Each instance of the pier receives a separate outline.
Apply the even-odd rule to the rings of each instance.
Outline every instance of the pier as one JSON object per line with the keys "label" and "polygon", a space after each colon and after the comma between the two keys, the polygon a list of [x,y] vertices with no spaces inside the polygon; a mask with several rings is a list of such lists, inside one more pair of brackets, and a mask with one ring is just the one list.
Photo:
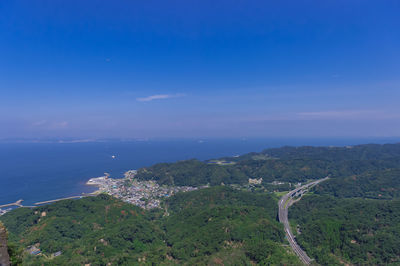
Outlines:
{"label": "pier", "polygon": [[0,208],[13,207],[11,206],[23,207],[23,205],[21,204],[23,200],[21,199],[17,201],[16,202],[3,205],[0,205]]}
{"label": "pier", "polygon": [[19,207],[34,208],[39,206],[40,205],[56,202],[63,200],[74,199],[79,199],[85,197],[91,196],[95,196],[99,193],[94,192],[93,193],[89,193],[78,196],[74,196],[62,198],[51,200],[34,203],[35,206],[26,206],[22,205],[22,201],[24,201],[21,199],[13,203],[6,204],[2,205],[0,205],[0,209],[14,206]]}

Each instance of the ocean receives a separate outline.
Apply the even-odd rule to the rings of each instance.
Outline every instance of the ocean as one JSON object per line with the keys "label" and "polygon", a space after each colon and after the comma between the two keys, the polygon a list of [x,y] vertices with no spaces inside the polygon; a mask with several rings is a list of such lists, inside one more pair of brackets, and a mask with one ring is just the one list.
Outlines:
{"label": "ocean", "polygon": [[125,171],[147,166],[161,162],[171,162],[195,158],[201,160],[238,155],[255,151],[261,151],[266,148],[289,145],[296,146],[306,145],[323,146],[333,145],[338,146],[368,143],[392,143],[400,141],[395,139],[227,139],[229,140],[216,139],[212,140],[162,140],[140,141],[117,141],[74,143],[0,143],[0,205],[11,203],[23,198],[23,205],[31,205],[36,202],[71,196],[76,196],[86,192],[92,192],[95,188],[84,185],[89,178],[101,176],[106,172],[114,178],[122,177]]}

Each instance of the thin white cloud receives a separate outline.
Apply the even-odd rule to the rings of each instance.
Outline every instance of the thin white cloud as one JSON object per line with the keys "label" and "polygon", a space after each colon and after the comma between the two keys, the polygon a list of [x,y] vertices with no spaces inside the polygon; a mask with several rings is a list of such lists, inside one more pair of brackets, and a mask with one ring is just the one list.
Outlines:
{"label": "thin white cloud", "polygon": [[185,96],[182,94],[158,94],[156,95],[152,95],[150,96],[137,98],[136,100],[142,102],[147,102],[155,100],[159,100],[166,99],[175,98]]}
{"label": "thin white cloud", "polygon": [[296,114],[300,116],[317,117],[338,117],[349,116],[360,115],[368,113],[376,113],[373,111],[369,111],[351,110],[345,110],[341,111],[324,111],[308,112],[304,112],[298,113]]}
{"label": "thin white cloud", "polygon": [[56,122],[52,124],[52,127],[55,129],[60,129],[68,127],[69,123],[66,121],[62,121],[60,122]]}
{"label": "thin white cloud", "polygon": [[382,112],[373,110],[343,110],[337,111],[339,110],[335,110],[333,111],[323,111],[307,112],[303,112],[297,113],[298,116],[302,118],[311,118],[318,119],[323,118],[321,119],[334,118],[354,118],[367,117],[374,116],[382,114]]}
{"label": "thin white cloud", "polygon": [[55,121],[39,120],[41,121],[36,121],[31,124],[33,127],[50,130],[57,129],[63,129],[68,127],[69,125],[70,124],[66,121]]}
{"label": "thin white cloud", "polygon": [[397,120],[400,119],[400,113],[394,111],[390,112],[389,110],[330,110],[328,111],[321,111],[299,112],[278,113],[262,114],[257,114],[249,116],[244,116],[238,115],[233,118],[231,117],[223,117],[221,121],[230,121],[255,123],[264,122],[294,121],[324,120],[356,120],[360,121],[377,120],[389,120],[393,119]]}
{"label": "thin white cloud", "polygon": [[42,126],[46,124],[47,122],[47,120],[42,120],[34,122],[31,124],[36,127]]}

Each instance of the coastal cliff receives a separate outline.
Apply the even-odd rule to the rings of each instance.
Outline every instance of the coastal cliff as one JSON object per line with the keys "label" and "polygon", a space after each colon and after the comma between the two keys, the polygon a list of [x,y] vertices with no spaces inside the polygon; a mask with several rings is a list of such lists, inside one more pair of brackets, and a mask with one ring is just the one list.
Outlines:
{"label": "coastal cliff", "polygon": [[1,222],[0,223],[0,266],[6,266],[10,265],[10,260],[8,252],[7,243],[7,232],[5,228]]}

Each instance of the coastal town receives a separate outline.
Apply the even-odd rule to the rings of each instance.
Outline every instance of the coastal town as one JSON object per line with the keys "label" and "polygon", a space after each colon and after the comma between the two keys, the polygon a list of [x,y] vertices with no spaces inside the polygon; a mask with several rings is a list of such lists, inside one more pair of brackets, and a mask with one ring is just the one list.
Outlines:
{"label": "coastal town", "polygon": [[117,179],[111,178],[107,172],[104,176],[90,179],[86,184],[96,186],[100,189],[95,193],[105,193],[120,199],[125,202],[141,207],[145,209],[160,208],[160,203],[162,198],[169,197],[179,192],[186,192],[196,190],[199,188],[187,186],[169,186],[163,185],[161,186],[154,181],[142,181],[135,179],[136,170],[130,170],[124,173],[124,178]]}
{"label": "coastal town", "polygon": [[135,170],[126,171],[123,178],[110,178],[109,173],[104,173],[104,176],[89,179],[86,184],[89,185],[98,187],[98,190],[92,193],[56,199],[34,203],[35,206],[25,206],[21,204],[22,200],[13,203],[2,205],[0,207],[0,217],[13,209],[14,208],[4,208],[9,206],[24,207],[28,207],[30,208],[63,200],[70,199],[78,199],[87,196],[94,196],[101,193],[105,193],[126,202],[140,207],[145,209],[160,208],[162,198],[167,198],[179,192],[186,192],[196,190],[207,186],[200,187],[182,186],[174,186],[160,185],[156,182],[151,180],[149,181],[142,181],[135,178],[137,171]]}
{"label": "coastal town", "polygon": [[[130,170],[125,172],[123,178],[110,178],[109,173],[104,173],[104,176],[89,179],[86,184],[89,185],[99,187],[96,191],[88,194],[84,193],[78,196],[72,196],[34,203],[34,206],[26,206],[22,205],[22,199],[15,202],[3,205],[0,205],[0,217],[16,207],[26,207],[30,208],[68,199],[77,199],[88,196],[95,196],[101,193],[104,193],[119,199],[123,201],[140,207],[146,209],[161,208],[162,199],[172,196],[179,192],[186,192],[208,187],[208,185],[198,187],[184,186],[174,186],[160,185],[156,182],[152,180],[145,181],[136,179],[137,170]],[[282,191],[286,191],[293,186],[298,187],[302,183],[294,184],[276,181],[263,185],[262,186],[263,178],[248,178],[248,184],[243,185],[231,184],[230,187],[241,190],[241,189],[245,189],[249,191],[253,191],[261,188],[272,193]]]}
{"label": "coastal town", "polygon": [[[124,173],[124,178],[110,178],[109,173],[104,173],[104,176],[89,179],[86,184],[89,185],[99,187],[96,191],[88,194],[86,193],[81,195],[61,198],[34,203],[34,206],[26,206],[22,205],[22,200],[0,206],[0,217],[15,208],[5,208],[10,206],[19,207],[26,207],[30,208],[68,199],[78,199],[87,196],[95,196],[101,193],[105,193],[116,198],[120,199],[125,202],[138,206],[145,209],[160,208],[162,199],[172,196],[179,192],[186,192],[208,187],[208,185],[198,187],[184,186],[174,186],[160,185],[156,182],[151,180],[147,181],[139,180],[135,178],[136,174],[136,170],[130,170]],[[241,190],[244,189],[251,191],[258,188],[262,188],[267,190],[271,193],[288,190],[293,184],[296,188],[301,185],[301,183],[295,184],[275,181],[264,186],[262,184],[263,178],[248,178],[248,184],[244,185],[231,184],[230,187]]]}

